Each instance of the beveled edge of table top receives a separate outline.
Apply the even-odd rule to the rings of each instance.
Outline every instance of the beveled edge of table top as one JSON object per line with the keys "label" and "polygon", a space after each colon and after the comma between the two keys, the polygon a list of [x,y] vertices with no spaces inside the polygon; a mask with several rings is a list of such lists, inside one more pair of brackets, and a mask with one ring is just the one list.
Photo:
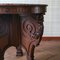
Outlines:
{"label": "beveled edge of table top", "polygon": [[49,6],[46,4],[0,4],[0,8],[2,5],[2,7],[7,6],[12,6],[10,7],[17,6]]}

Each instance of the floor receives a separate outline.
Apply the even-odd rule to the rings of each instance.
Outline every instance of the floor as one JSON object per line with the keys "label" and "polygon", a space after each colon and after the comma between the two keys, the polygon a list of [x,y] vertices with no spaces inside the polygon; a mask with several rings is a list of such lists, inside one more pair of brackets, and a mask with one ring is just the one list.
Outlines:
{"label": "floor", "polygon": [[[34,56],[35,54],[35,58],[33,59],[38,60],[60,60],[60,41],[41,41],[40,45],[37,47],[36,47],[35,52]],[[26,58],[26,54],[24,49],[23,48],[24,54],[24,56],[22,57],[16,57],[16,51],[15,47],[11,47],[7,49],[4,56],[6,58],[3,60],[28,60]]]}

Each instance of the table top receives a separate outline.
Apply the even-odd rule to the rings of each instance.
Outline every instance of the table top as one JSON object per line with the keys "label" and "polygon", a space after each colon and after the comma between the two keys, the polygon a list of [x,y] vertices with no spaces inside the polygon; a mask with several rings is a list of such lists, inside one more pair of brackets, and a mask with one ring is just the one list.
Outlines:
{"label": "table top", "polygon": [[46,10],[46,6],[48,5],[42,4],[0,4],[0,14],[15,14],[20,13],[18,14],[27,13],[41,13],[45,14]]}
{"label": "table top", "polygon": [[43,4],[0,4],[0,8],[2,6],[47,6],[49,5]]}

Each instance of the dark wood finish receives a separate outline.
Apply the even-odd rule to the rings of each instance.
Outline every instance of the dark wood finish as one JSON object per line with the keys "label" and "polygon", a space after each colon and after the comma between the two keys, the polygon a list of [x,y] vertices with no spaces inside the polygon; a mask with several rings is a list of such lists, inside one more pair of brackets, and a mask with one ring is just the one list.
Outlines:
{"label": "dark wood finish", "polygon": [[22,56],[23,54],[22,47],[21,49],[22,45],[25,49],[27,53],[27,60],[34,60],[34,50],[36,46],[38,46],[41,40],[43,33],[44,26],[43,25],[44,18],[43,15],[44,15],[46,11],[46,6],[48,5],[34,5],[24,4],[20,5],[16,4],[17,5],[9,4],[2,4],[4,5],[0,5],[0,60],[4,60],[4,56],[5,50],[11,46],[15,46],[17,49],[17,56],[20,56],[18,55]]}

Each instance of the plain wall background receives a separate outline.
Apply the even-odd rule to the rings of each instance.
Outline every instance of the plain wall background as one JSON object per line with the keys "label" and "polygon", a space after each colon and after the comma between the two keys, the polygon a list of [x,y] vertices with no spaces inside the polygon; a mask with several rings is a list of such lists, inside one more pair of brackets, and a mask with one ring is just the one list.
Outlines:
{"label": "plain wall background", "polygon": [[5,3],[9,4],[13,3],[14,4],[47,4],[48,5],[46,15],[44,17],[44,36],[60,36],[60,0],[0,0],[0,4],[7,4]]}

